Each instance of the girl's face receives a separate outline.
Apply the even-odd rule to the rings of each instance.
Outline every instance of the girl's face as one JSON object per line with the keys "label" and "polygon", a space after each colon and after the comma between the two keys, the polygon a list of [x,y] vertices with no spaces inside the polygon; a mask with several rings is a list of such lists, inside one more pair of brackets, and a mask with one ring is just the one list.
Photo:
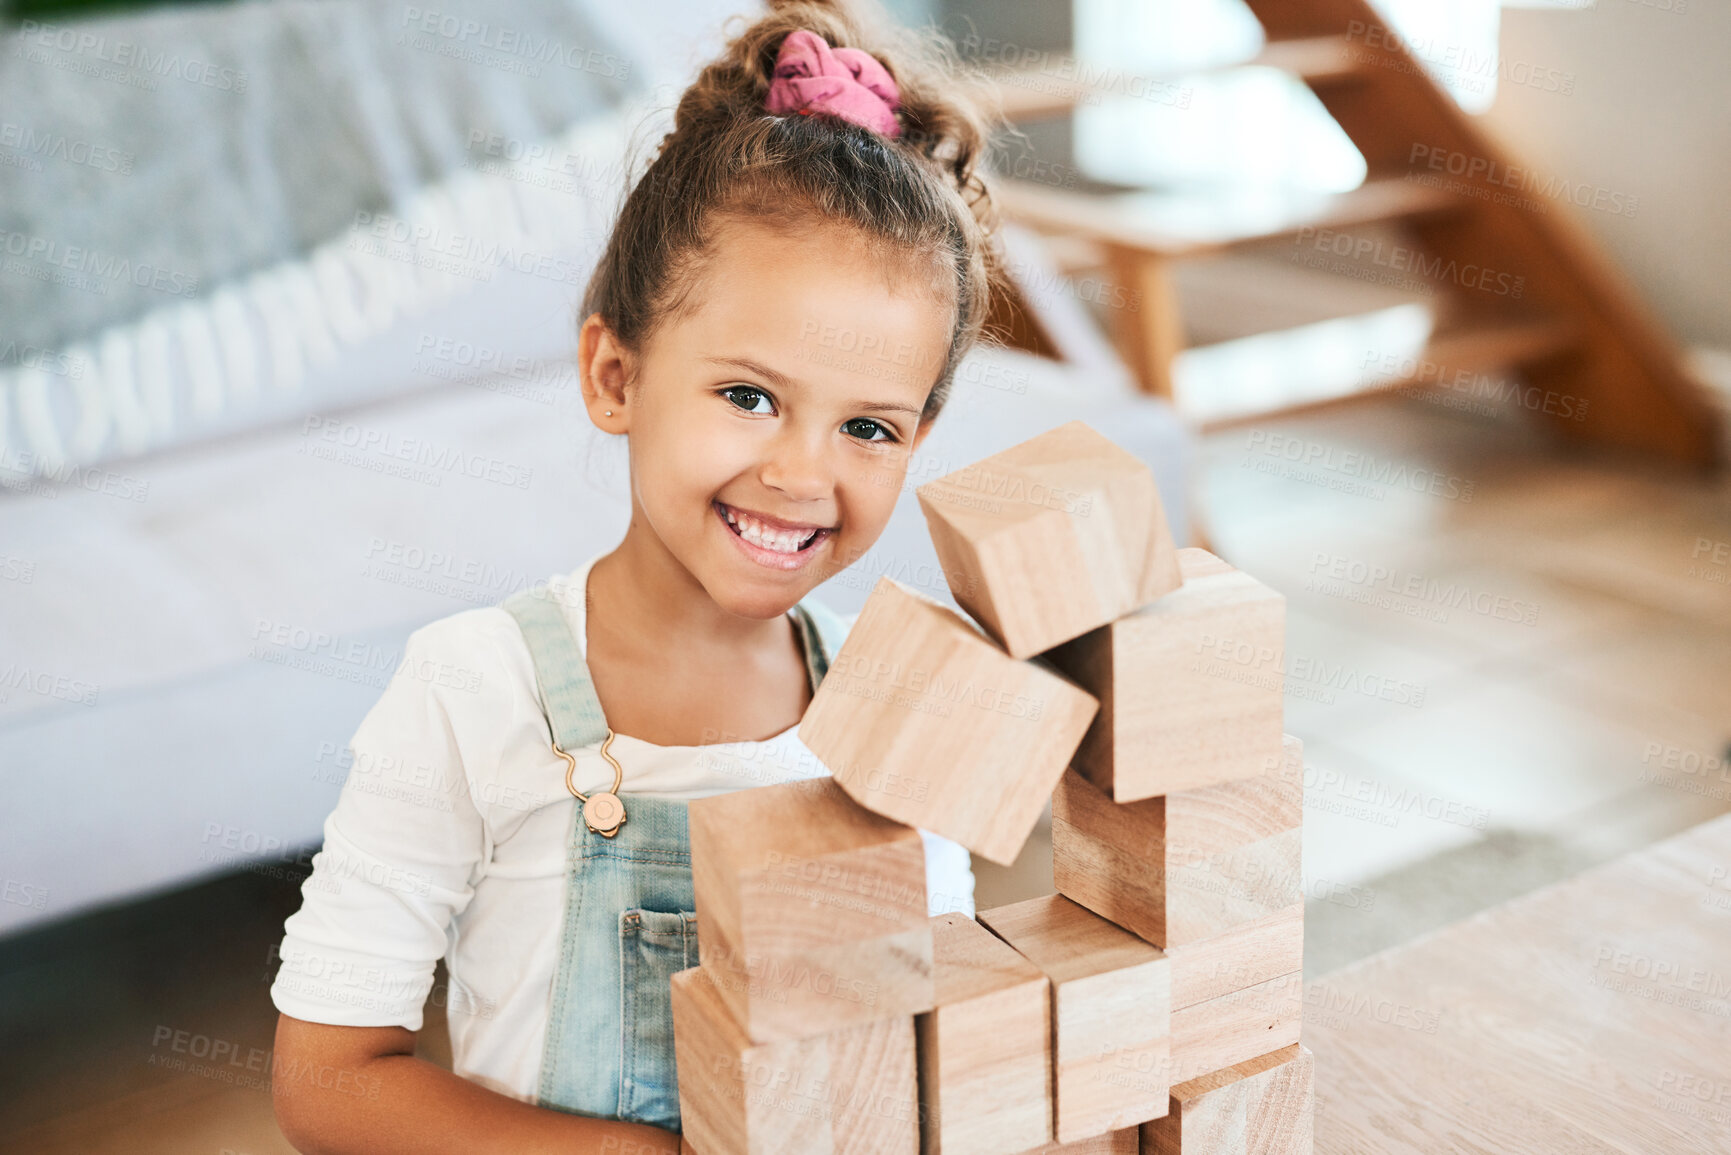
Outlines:
{"label": "girl's face", "polygon": [[784,613],[817,584],[859,558],[877,539],[895,507],[912,451],[930,430],[920,422],[920,412],[948,351],[952,308],[919,278],[891,278],[846,229],[826,226],[789,234],[755,222],[727,218],[717,224],[704,270],[683,312],[665,321],[644,348],[633,387],[624,389],[634,363],[593,316],[585,322],[580,351],[586,403],[594,423],[610,432],[629,432],[633,516],[625,548],[657,550],[686,571],[721,608],[761,620]]}

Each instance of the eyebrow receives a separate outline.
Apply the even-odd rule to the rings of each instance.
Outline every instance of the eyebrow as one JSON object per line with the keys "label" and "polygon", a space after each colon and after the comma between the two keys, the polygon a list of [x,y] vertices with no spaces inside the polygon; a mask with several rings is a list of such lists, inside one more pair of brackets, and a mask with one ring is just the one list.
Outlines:
{"label": "eyebrow", "polygon": [[[713,364],[741,369],[757,374],[781,388],[787,388],[796,385],[794,381],[778,371],[746,358],[724,357],[708,357],[704,359]],[[867,412],[893,412],[904,413],[919,417],[922,413],[921,408],[889,402],[859,401],[852,404],[851,408]]]}

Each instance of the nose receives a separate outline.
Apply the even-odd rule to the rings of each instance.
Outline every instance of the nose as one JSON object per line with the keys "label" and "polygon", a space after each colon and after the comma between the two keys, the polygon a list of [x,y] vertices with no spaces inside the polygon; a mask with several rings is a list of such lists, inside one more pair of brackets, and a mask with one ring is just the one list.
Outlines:
{"label": "nose", "polygon": [[830,496],[834,485],[834,472],[823,435],[790,427],[785,432],[768,443],[768,453],[759,469],[759,477],[763,484],[785,495],[790,501],[805,502],[822,500]]}

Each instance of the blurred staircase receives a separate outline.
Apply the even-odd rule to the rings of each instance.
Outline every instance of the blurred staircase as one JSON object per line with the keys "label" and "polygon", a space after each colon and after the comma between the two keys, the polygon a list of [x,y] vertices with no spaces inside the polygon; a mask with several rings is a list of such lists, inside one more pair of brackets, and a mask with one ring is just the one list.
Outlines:
{"label": "blurred staircase", "polygon": [[[1181,412],[1204,429],[1401,390],[1440,388],[1510,398],[1569,439],[1708,469],[1721,461],[1720,411],[1684,366],[1680,350],[1580,228],[1561,211],[1535,211],[1504,187],[1511,160],[1431,77],[1366,0],[1245,0],[1263,27],[1268,43],[1249,64],[1275,67],[1301,78],[1362,154],[1369,170],[1363,186],[1342,194],[1246,192],[1087,191],[1005,178],[997,184],[1005,216],[1044,234],[1067,269],[1103,268],[1127,305],[1108,310],[1118,347],[1146,390],[1173,400]],[[1236,356],[1215,357],[1212,375],[1184,338],[1200,326],[1181,309],[1191,266],[1269,250],[1283,243],[1286,266],[1272,279],[1290,279],[1296,265],[1319,265],[1369,282],[1384,279],[1418,290],[1349,324],[1329,319],[1235,340],[1281,371],[1256,370],[1250,383],[1235,379]],[[1016,123],[1065,114],[1099,96],[1082,70],[1048,64],[1037,75],[998,72],[1006,115]],[[1209,313],[1233,312],[1230,296],[1213,293]],[[1054,85],[1053,76],[1084,76]]]}

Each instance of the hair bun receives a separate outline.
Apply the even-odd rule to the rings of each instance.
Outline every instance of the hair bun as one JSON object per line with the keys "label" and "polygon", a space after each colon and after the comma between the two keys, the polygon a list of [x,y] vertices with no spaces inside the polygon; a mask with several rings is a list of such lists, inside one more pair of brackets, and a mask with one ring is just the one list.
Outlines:
{"label": "hair bun", "polygon": [[[801,30],[822,41],[832,53],[861,52],[883,70],[896,93],[895,118],[899,130],[883,134],[935,164],[975,211],[983,227],[992,232],[996,225],[995,207],[978,169],[999,119],[980,71],[963,63],[947,38],[935,28],[912,29],[897,23],[873,0],[769,0],[767,14],[752,22],[730,41],[722,57],[704,69],[680,100],[675,113],[674,134],[699,131],[715,122],[763,116],[777,81],[776,70],[785,42]],[[729,20],[746,22],[744,15]]]}
{"label": "hair bun", "polygon": [[848,47],[833,48],[818,34],[802,28],[787,34],[779,48],[765,109],[776,115],[827,113],[893,138],[900,135],[901,128],[895,113],[900,104],[899,90],[885,66],[867,51]]}

